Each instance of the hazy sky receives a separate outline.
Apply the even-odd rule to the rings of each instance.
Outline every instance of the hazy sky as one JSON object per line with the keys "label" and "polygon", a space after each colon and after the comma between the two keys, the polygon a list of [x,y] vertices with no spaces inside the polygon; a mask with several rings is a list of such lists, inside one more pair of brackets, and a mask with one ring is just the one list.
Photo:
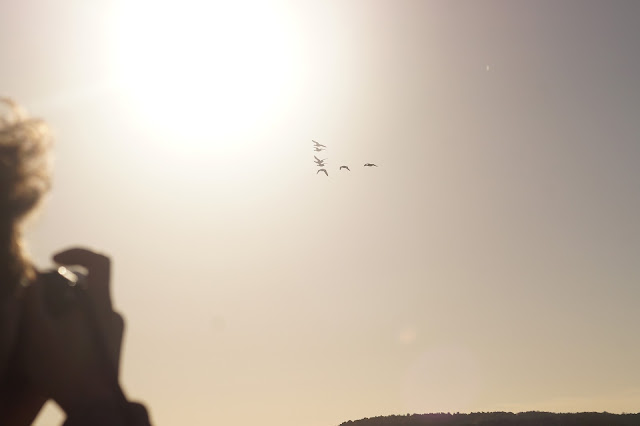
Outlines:
{"label": "hazy sky", "polygon": [[[334,426],[346,420],[379,415],[442,411],[640,411],[640,308],[640,25],[640,1],[345,1],[211,2],[8,0],[0,5],[0,90],[50,122],[57,139],[54,191],[28,233],[31,251],[40,266],[48,266],[52,251],[80,243],[111,253],[114,259],[114,299],[128,321],[122,372],[127,393],[147,402],[156,425],[203,425]],[[316,175],[311,138],[327,145],[328,177]],[[49,425],[61,414],[50,405],[37,424]]]}

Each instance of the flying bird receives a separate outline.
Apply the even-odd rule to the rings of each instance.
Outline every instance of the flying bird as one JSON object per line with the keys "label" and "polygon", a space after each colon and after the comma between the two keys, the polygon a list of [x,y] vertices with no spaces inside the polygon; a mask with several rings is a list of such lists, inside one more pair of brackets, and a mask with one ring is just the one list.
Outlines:
{"label": "flying bird", "polygon": [[326,169],[319,169],[317,172],[317,174],[321,172],[324,172],[327,177],[328,177],[328,171],[327,173]]}
{"label": "flying bird", "polygon": [[316,152],[320,152],[324,150],[324,148],[322,148],[314,147],[314,151]]}
{"label": "flying bird", "polygon": [[344,165],[342,166],[340,166],[339,170],[342,170],[343,168],[349,171],[350,171],[349,167]]}
{"label": "flying bird", "polygon": [[314,155],[315,161],[318,166],[323,167],[325,165],[324,162],[327,159],[320,159]]}
{"label": "flying bird", "polygon": [[321,147],[326,148],[326,146],[319,143],[313,140],[311,141],[315,144],[314,145],[316,148]]}
{"label": "flying bird", "polygon": [[375,164],[371,163],[367,163],[363,165],[365,166],[363,167],[379,167]]}

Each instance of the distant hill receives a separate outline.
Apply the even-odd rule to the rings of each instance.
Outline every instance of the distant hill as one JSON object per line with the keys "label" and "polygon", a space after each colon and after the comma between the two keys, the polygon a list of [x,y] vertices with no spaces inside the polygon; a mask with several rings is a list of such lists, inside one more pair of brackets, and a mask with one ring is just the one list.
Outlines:
{"label": "distant hill", "polygon": [[383,416],[344,422],[339,426],[640,426],[640,413],[636,414],[586,413],[561,413],[539,412],[534,411],[521,413],[499,412],[461,414],[459,413],[454,414],[444,413]]}

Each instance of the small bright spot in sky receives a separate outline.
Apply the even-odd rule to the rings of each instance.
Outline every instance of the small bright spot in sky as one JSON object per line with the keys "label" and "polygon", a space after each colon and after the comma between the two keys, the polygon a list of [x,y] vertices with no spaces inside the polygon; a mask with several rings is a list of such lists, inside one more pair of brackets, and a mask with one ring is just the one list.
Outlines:
{"label": "small bright spot in sky", "polygon": [[486,71],[489,71],[490,70],[490,66],[488,65],[486,65]]}
{"label": "small bright spot in sky", "polygon": [[408,327],[401,331],[398,337],[399,342],[403,344],[410,344],[415,342],[417,337],[417,333],[415,329],[410,327]]}

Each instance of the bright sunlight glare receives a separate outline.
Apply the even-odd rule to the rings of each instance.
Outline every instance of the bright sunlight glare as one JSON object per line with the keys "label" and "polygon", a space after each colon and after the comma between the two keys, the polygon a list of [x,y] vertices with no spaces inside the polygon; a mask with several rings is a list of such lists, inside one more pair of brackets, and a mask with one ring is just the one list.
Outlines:
{"label": "bright sunlight glare", "polygon": [[286,106],[295,86],[295,35],[290,29],[284,7],[272,2],[260,1],[208,1],[188,0],[182,1],[132,0],[123,3],[117,8],[113,25],[114,76],[127,104],[146,125],[163,135],[179,136],[181,141],[202,141],[231,144],[231,140],[243,135],[251,134],[251,130],[267,122]]}

